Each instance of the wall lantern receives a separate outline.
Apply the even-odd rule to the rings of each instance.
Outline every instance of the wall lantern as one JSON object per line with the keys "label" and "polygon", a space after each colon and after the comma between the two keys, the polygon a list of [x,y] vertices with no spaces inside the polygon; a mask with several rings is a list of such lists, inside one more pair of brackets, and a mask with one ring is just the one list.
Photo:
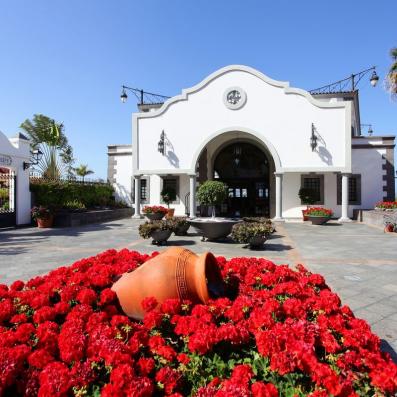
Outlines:
{"label": "wall lantern", "polygon": [[371,83],[372,87],[375,87],[377,85],[379,78],[379,77],[376,72],[375,70],[374,70],[370,78],[370,85]]}
{"label": "wall lantern", "polygon": [[160,139],[158,143],[158,152],[160,152],[164,157],[165,153],[165,135],[164,130],[163,130],[160,136]]}
{"label": "wall lantern", "polygon": [[234,161],[236,165],[237,166],[238,166],[240,162],[240,158],[242,153],[242,149],[240,145],[235,145],[233,152],[234,156]]}
{"label": "wall lantern", "polygon": [[312,130],[310,140],[310,145],[312,149],[314,152],[317,147],[317,143],[318,137],[316,136],[314,124],[312,122]]}
{"label": "wall lantern", "polygon": [[23,162],[23,168],[24,170],[28,169],[31,165],[37,165],[40,161],[43,155],[43,151],[42,153],[40,149],[33,149],[35,150],[31,151],[31,157],[30,162]]}
{"label": "wall lantern", "polygon": [[372,136],[374,131],[373,132],[372,124],[360,124],[361,127],[368,127],[368,131],[367,132],[368,136]]}
{"label": "wall lantern", "polygon": [[121,102],[124,103],[127,101],[128,97],[128,96],[124,87],[124,85],[122,91],[122,92],[120,96]]}

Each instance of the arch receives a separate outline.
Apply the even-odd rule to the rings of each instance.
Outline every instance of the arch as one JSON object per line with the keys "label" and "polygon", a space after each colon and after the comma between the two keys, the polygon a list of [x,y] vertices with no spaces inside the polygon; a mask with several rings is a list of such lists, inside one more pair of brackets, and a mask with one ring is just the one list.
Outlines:
{"label": "arch", "polygon": [[281,163],[280,158],[275,148],[270,141],[261,134],[255,131],[245,127],[239,127],[235,127],[225,128],[217,131],[208,136],[199,146],[195,152],[193,156],[191,165],[190,174],[195,175],[196,171],[196,165],[202,152],[208,144],[216,138],[224,134],[236,132],[241,132],[246,134],[256,139],[252,140],[262,143],[264,149],[269,152],[272,157],[275,167],[275,172],[279,173],[282,172],[282,167]]}

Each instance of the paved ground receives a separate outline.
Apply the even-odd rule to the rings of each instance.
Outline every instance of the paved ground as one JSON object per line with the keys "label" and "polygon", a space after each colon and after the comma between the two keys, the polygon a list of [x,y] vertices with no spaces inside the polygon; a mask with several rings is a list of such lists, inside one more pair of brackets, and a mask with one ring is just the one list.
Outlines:
{"label": "paved ground", "polygon": [[[334,222],[324,226],[313,226],[307,223],[288,223],[277,226],[277,231],[265,245],[265,250],[250,251],[228,239],[222,242],[201,242],[199,236],[193,233],[185,237],[171,237],[168,244],[184,246],[198,252],[209,250],[215,254],[228,257],[243,256],[263,256],[276,262],[290,264],[303,263],[312,271],[323,275],[332,289],[338,293],[344,303],[350,306],[357,316],[365,319],[371,324],[373,331],[384,340],[384,348],[392,353],[397,362],[397,281],[397,235],[384,233],[377,228],[355,223],[340,225]],[[130,218],[117,221],[80,227],[48,230],[33,228],[0,231],[0,282],[9,283],[17,279],[28,279],[36,275],[45,273],[54,268],[71,263],[78,259],[96,254],[109,248],[121,249],[125,247],[143,252],[149,252],[166,248],[151,245],[148,240],[142,240],[138,235],[137,229],[139,222]]]}

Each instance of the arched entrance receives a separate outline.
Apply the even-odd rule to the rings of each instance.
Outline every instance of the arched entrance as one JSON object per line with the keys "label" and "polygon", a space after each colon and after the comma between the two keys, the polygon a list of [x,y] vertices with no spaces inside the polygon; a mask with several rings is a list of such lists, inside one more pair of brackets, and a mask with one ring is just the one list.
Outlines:
{"label": "arched entrance", "polygon": [[228,199],[221,209],[222,214],[229,216],[270,216],[270,163],[268,158],[264,151],[254,144],[247,142],[237,142],[227,144],[221,148],[214,159],[213,172],[213,178],[224,182],[228,187]]}

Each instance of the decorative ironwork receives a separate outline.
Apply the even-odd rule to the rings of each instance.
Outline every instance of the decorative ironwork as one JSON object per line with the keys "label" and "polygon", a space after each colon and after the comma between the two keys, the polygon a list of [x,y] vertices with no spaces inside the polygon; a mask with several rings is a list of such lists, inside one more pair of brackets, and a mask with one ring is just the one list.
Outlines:
{"label": "decorative ironwork", "polygon": [[165,144],[166,146],[165,139],[165,135],[164,130],[163,130],[160,136],[160,139],[158,143],[158,150],[164,157],[165,153]]}
{"label": "decorative ironwork", "polygon": [[31,151],[31,157],[30,162],[23,162],[23,168],[24,170],[28,169],[31,165],[37,165],[40,161],[43,155],[43,152],[39,149],[33,149],[35,150]]}
{"label": "decorative ironwork", "polygon": [[315,151],[317,147],[318,144],[317,143],[318,138],[317,136],[315,127],[313,123],[311,125],[311,132],[310,145],[312,149],[312,151]]}
{"label": "decorative ironwork", "polygon": [[123,85],[122,86],[122,92],[120,96],[121,101],[124,103],[128,100],[127,90],[133,94],[137,100],[140,105],[149,104],[161,104],[165,102],[165,101],[171,97],[154,93],[147,92],[142,89],[133,88]]}
{"label": "decorative ironwork", "polygon": [[7,173],[0,173],[0,227],[7,227],[14,226],[16,222],[16,176],[12,171]]}
{"label": "decorative ironwork", "polygon": [[360,127],[368,127],[368,131],[367,132],[368,136],[372,136],[373,135],[373,131],[372,126],[371,124],[360,124]]}
{"label": "decorative ironwork", "polygon": [[346,78],[324,86],[314,89],[308,91],[314,95],[334,93],[353,92],[357,90],[358,84],[363,77],[372,71],[372,74],[370,78],[370,82],[373,87],[375,87],[379,79],[378,75],[376,73],[376,66],[372,67],[357,73],[350,76]]}

